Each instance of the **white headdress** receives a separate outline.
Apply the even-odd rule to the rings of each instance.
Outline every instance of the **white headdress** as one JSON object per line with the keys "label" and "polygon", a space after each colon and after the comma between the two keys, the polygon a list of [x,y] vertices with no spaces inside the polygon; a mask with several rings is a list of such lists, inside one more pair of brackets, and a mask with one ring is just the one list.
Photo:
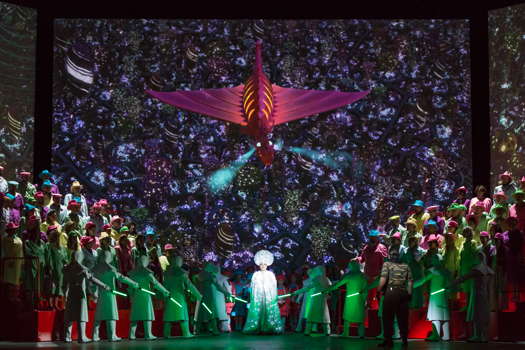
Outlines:
{"label": "white headdress", "polygon": [[255,254],[254,259],[255,264],[258,265],[265,264],[269,266],[273,263],[274,259],[273,255],[270,251],[266,250],[260,250]]}

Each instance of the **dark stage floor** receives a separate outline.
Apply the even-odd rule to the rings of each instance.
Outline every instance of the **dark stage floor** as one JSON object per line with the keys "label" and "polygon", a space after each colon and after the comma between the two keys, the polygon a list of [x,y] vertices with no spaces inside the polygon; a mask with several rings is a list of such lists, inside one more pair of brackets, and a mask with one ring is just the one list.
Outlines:
{"label": "dark stage floor", "polygon": [[[68,348],[94,350],[132,349],[143,350],[170,349],[174,350],[185,349],[225,349],[229,350],[250,349],[258,350],[263,349],[273,350],[280,349],[324,350],[329,349],[377,349],[379,341],[342,338],[333,336],[329,337],[315,336],[311,337],[295,334],[280,336],[246,336],[238,333],[218,337],[206,336],[201,336],[191,339],[160,340],[152,341],[123,341],[115,343],[103,341],[97,343],[79,344],[75,342],[70,344],[49,342],[29,343],[0,342],[0,349],[45,349]],[[430,343],[418,340],[409,341],[409,349],[419,350],[434,349],[446,350],[451,349],[468,349],[476,350],[489,349],[525,349],[525,343],[504,343],[472,344],[464,342]],[[401,348],[400,344],[396,344],[394,349]]]}

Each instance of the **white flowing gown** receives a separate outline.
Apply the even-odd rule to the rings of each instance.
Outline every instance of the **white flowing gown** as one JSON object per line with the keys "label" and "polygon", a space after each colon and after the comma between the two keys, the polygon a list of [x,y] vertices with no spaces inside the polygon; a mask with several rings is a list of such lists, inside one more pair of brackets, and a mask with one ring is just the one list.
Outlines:
{"label": "white flowing gown", "polygon": [[253,274],[251,282],[251,294],[247,320],[243,332],[246,333],[269,333],[278,334],[283,332],[283,327],[280,315],[280,311],[277,301],[277,284],[274,272],[267,271],[258,271]]}

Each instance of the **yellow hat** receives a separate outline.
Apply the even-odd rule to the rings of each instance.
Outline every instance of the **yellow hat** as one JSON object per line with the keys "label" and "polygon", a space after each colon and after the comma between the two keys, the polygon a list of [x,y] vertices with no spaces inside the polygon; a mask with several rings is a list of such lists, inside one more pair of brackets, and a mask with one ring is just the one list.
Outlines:
{"label": "yellow hat", "polygon": [[412,218],[409,218],[406,222],[406,224],[412,224],[416,226],[417,226],[417,221]]}
{"label": "yellow hat", "polygon": [[80,183],[79,181],[73,181],[73,183],[71,185],[71,189],[76,188],[74,187],[78,187],[82,188],[83,187]]}
{"label": "yellow hat", "polygon": [[107,238],[110,238],[110,236],[107,232],[103,231],[104,232],[101,232],[99,239],[100,240]]}
{"label": "yellow hat", "polygon": [[387,220],[391,221],[398,220],[400,219],[400,216],[398,215],[394,215],[396,216],[392,216]]}

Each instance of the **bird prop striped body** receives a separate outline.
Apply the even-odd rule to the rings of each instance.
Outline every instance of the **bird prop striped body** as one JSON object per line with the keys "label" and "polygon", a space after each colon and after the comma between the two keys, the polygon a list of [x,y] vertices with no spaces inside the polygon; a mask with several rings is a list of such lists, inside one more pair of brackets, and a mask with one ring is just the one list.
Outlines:
{"label": "bird prop striped body", "polygon": [[255,61],[253,72],[245,83],[232,88],[209,89],[190,91],[161,92],[150,90],[145,91],[150,95],[172,106],[221,120],[241,125],[243,132],[252,138],[258,156],[265,166],[271,165],[274,158],[275,149],[270,136],[275,126],[342,107],[361,99],[367,95],[370,91],[350,92],[307,90],[281,87],[271,83],[263,70],[262,61],[262,43],[259,39],[256,44]]}

